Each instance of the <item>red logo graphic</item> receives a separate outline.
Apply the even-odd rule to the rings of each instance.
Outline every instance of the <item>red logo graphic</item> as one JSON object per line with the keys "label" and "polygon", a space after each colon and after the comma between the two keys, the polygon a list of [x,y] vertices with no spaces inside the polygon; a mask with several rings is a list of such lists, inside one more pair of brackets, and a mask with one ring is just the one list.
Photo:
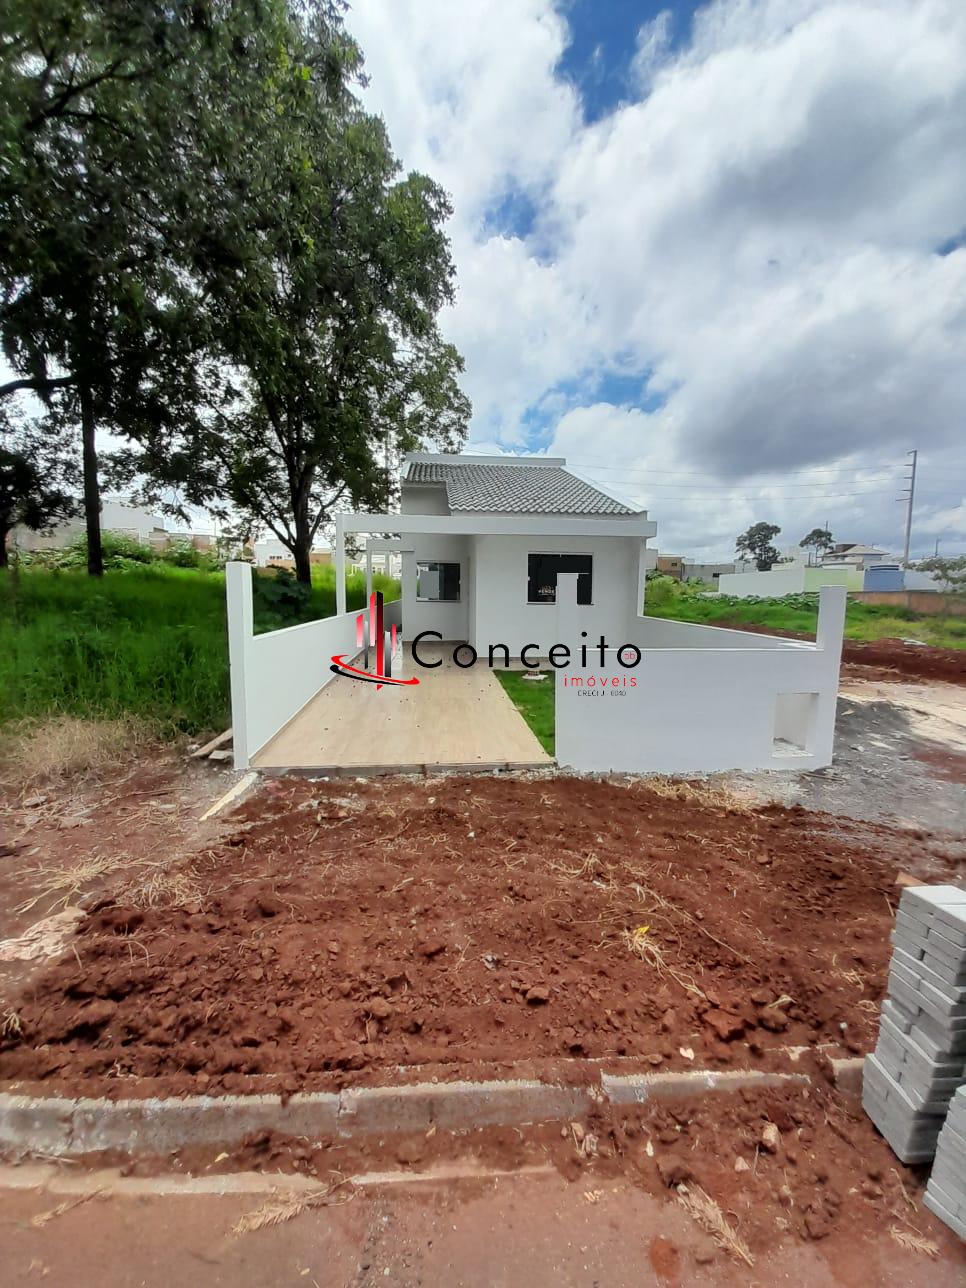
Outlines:
{"label": "red logo graphic", "polygon": [[[396,678],[391,676],[392,659],[401,640],[394,623],[390,628],[390,648],[386,649],[384,617],[384,598],[381,590],[370,594],[368,633],[365,629],[365,613],[360,613],[356,619],[356,647],[364,651],[363,668],[355,667],[344,660],[346,655],[332,655],[330,670],[347,678],[376,684],[377,691],[385,684],[410,686],[419,684],[419,678],[414,676],[408,679]],[[371,646],[375,651],[375,671],[368,671]]]}

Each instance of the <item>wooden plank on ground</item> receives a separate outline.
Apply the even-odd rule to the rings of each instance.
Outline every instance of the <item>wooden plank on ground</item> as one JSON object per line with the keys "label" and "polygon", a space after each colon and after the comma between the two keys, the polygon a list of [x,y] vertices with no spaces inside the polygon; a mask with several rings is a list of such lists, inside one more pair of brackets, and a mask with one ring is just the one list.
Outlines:
{"label": "wooden plank on ground", "polygon": [[232,728],[229,728],[192,753],[190,758],[202,758],[210,755],[210,753],[219,748],[225,743],[232,739],[233,733]]}

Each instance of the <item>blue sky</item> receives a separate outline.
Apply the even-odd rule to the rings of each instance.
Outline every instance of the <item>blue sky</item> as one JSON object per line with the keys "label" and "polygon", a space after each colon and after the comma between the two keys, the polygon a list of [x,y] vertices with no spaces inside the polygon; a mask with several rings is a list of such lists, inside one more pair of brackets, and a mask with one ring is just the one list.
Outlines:
{"label": "blue sky", "polygon": [[921,464],[913,547],[918,553],[966,550],[966,245],[963,234],[966,205],[966,7],[961,0],[711,0],[703,5],[597,0],[353,0],[347,21],[367,56],[366,104],[383,115],[400,159],[443,183],[455,205],[450,227],[459,293],[442,326],[466,358],[465,387],[474,404],[469,450],[564,454],[588,476],[646,506],[657,521],[660,548],[707,557],[728,555],[737,532],[762,518],[780,524],[785,545],[827,520],[838,538],[871,541],[895,550],[901,541],[903,468],[909,448],[918,448]]}
{"label": "blue sky", "polygon": [[607,3],[596,3],[592,0],[575,0],[560,7],[569,28],[569,41],[559,65],[560,73],[573,82],[580,93],[585,121],[594,121],[610,113],[622,102],[634,97],[634,87],[631,69],[640,29],[667,13],[671,50],[678,48],[688,37],[696,4],[677,2],[661,4],[642,0],[611,0]]}

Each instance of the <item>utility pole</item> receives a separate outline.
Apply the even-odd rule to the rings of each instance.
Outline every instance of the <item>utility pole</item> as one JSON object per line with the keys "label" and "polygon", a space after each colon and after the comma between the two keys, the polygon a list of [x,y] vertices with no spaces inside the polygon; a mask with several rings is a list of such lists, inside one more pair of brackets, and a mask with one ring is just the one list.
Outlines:
{"label": "utility pole", "polygon": [[917,465],[917,450],[912,450],[906,453],[911,459],[906,468],[910,468],[910,474],[907,481],[907,493],[899,500],[905,500],[907,504],[905,530],[903,565],[908,567],[909,561],[912,522]]}

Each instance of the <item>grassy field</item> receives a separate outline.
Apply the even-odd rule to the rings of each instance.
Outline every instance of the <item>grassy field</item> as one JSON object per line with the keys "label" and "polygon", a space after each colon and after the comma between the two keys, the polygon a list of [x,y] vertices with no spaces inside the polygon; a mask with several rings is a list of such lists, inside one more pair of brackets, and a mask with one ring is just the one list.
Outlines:
{"label": "grassy field", "polygon": [[552,757],[555,753],[555,735],[554,672],[549,672],[544,680],[537,682],[524,680],[524,672],[495,669],[493,672],[536,736],[544,750]]}
{"label": "grassy field", "polygon": [[[795,594],[779,599],[738,599],[726,596],[703,598],[676,582],[670,588],[663,584],[671,579],[661,578],[648,583],[644,611],[649,615],[711,625],[742,625],[811,634],[816,630],[818,595]],[[935,646],[964,649],[966,645],[966,617],[920,615],[888,605],[871,605],[849,599],[847,609],[845,634],[848,639],[868,641],[884,638],[912,639]]]}
{"label": "grassy field", "polygon": [[[0,723],[53,716],[75,716],[108,719],[133,716],[154,722],[164,731],[193,733],[225,727],[230,717],[224,573],[151,564],[107,572],[98,582],[80,571],[29,568],[0,574]],[[271,576],[256,576],[256,630],[267,630],[335,614],[334,568],[324,566],[314,571],[311,595]],[[365,594],[365,576],[355,572],[346,579],[349,609],[362,607]],[[376,577],[375,584],[391,598],[398,598],[398,582]]]}

